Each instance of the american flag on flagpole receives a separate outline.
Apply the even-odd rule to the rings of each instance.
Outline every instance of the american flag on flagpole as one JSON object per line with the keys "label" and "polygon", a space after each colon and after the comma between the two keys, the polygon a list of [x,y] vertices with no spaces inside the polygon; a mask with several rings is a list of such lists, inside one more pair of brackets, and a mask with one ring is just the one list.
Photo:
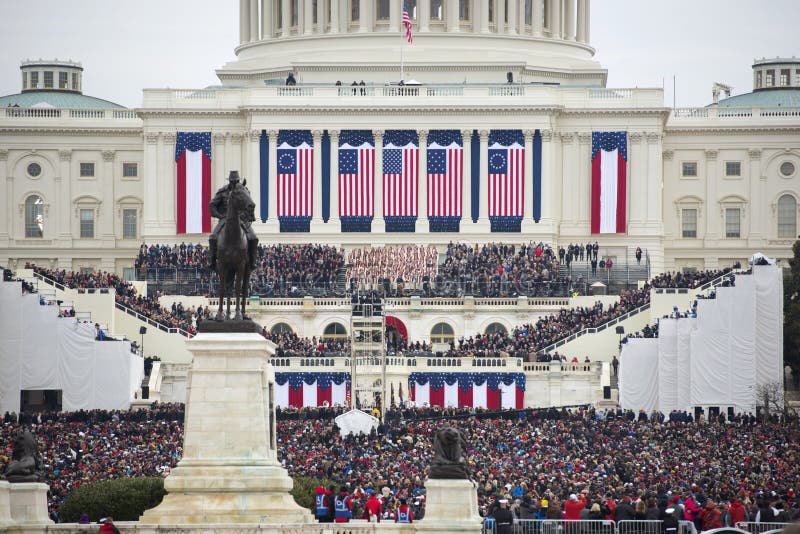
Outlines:
{"label": "american flag on flagpole", "polygon": [[428,217],[461,217],[462,210],[463,148],[453,141],[449,146],[443,147],[437,144],[429,145],[427,152],[428,192]]}
{"label": "american flag on flagpole", "polygon": [[402,22],[405,29],[405,36],[408,43],[412,43],[413,39],[412,30],[412,23],[407,10],[403,2]]}

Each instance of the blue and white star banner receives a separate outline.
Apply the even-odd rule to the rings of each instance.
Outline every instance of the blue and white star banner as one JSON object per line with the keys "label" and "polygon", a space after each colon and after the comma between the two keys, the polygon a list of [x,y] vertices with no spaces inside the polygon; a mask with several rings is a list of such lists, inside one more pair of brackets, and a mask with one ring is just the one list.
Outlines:
{"label": "blue and white star banner", "polygon": [[489,138],[488,163],[488,211],[489,217],[523,217],[524,213],[525,148],[522,130],[491,130]]}

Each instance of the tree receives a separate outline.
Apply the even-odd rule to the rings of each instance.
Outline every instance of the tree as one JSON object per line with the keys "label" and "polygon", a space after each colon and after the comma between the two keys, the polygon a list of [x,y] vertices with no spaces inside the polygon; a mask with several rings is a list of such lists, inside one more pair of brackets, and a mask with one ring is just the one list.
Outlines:
{"label": "tree", "polygon": [[756,401],[757,405],[761,410],[762,416],[766,421],[772,415],[784,413],[786,408],[784,400],[784,389],[781,381],[772,381],[756,386]]}
{"label": "tree", "polygon": [[794,374],[800,373],[800,240],[793,245],[793,258],[789,260],[790,268],[788,279],[785,279],[784,290],[784,364],[791,366]]}

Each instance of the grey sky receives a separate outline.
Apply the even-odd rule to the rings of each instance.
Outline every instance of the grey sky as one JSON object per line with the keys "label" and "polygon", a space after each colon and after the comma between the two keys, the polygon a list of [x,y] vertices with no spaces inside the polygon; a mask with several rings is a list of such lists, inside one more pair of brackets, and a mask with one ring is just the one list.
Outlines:
{"label": "grey sky", "polygon": [[[213,69],[234,58],[233,49],[238,41],[238,2],[229,0],[0,0],[0,95],[20,92],[19,62],[24,59],[74,59],[84,63],[84,93],[134,107],[141,104],[142,88],[162,87],[193,88],[218,83]],[[677,75],[677,106],[699,106],[709,103],[714,80],[734,86],[734,94],[750,92],[752,83],[751,65],[753,58],[800,55],[800,34],[797,30],[800,0],[592,0],[591,40],[597,51],[597,59],[609,72],[608,87],[659,87],[666,81],[665,104],[672,105],[672,75]]]}

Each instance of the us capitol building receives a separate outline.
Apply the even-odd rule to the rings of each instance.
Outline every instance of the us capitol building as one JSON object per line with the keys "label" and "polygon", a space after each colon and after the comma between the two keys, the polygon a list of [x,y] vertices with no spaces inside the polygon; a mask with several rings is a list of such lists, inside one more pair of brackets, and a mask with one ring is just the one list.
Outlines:
{"label": "us capitol building", "polygon": [[[353,247],[414,243],[542,241],[563,244],[598,240],[606,256],[628,259],[638,245],[647,252],[653,273],[682,268],[713,268],[748,258],[756,250],[777,258],[789,257],[797,235],[800,192],[800,59],[764,59],[753,63],[753,92],[721,99],[718,87],[710,106],[688,109],[666,107],[662,88],[606,88],[607,71],[592,58],[589,0],[405,0],[414,42],[406,40],[402,0],[240,0],[240,36],[235,60],[216,70],[221,85],[198,89],[145,89],[142,108],[130,109],[82,94],[83,68],[78,62],[23,61],[20,94],[0,97],[0,264],[19,268],[27,261],[68,270],[99,269],[128,274],[141,243],[198,242],[208,228],[201,204],[238,169],[256,201],[256,230],[262,243],[318,242]],[[204,161],[185,163],[180,154],[203,146]]]}

